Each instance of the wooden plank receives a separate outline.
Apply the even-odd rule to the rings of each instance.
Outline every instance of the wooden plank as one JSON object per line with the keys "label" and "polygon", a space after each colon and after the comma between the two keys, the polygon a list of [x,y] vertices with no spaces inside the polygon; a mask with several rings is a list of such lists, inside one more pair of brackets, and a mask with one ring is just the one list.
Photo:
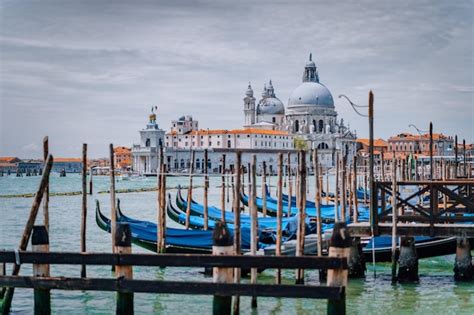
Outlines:
{"label": "wooden plank", "polygon": [[[455,236],[474,237],[474,226],[469,224],[437,224],[435,223],[433,227],[434,237],[450,237]],[[415,224],[411,223],[398,223],[397,226],[398,235],[413,236],[430,236],[431,234],[430,224],[418,223]],[[371,236],[370,224],[366,223],[362,223],[354,224],[348,224],[348,228],[352,236]],[[392,227],[391,223],[379,223],[378,225],[379,233],[376,235],[391,235]]]}
{"label": "wooden plank", "polygon": [[[245,255],[239,256],[225,255],[217,256],[206,254],[199,255],[195,254],[125,254],[103,253],[83,253],[61,252],[38,253],[28,252],[20,252],[20,259],[23,264],[35,263],[66,264],[109,265],[159,266],[182,267],[210,267],[269,268],[294,269],[296,268],[315,269],[320,269],[347,268],[347,260],[339,258],[317,257],[304,256],[298,257],[282,256],[278,257],[266,256],[249,256]],[[15,262],[15,251],[0,251],[0,262],[11,263]]]}
{"label": "wooden plank", "polygon": [[110,291],[120,291],[125,292],[148,293],[188,294],[197,295],[229,295],[252,296],[299,298],[328,299],[341,299],[345,292],[344,287],[340,286],[336,286],[290,285],[244,284],[226,283],[161,281],[155,280],[138,280],[116,279],[92,278],[77,278],[55,277],[46,278],[36,277],[12,276],[0,277],[0,286],[23,288],[48,289],[71,290]]}

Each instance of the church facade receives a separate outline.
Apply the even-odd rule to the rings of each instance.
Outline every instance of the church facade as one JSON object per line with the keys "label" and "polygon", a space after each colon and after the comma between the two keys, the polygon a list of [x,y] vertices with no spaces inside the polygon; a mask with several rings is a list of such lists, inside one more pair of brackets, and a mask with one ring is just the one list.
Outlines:
{"label": "church facade", "polygon": [[133,170],[141,174],[157,174],[159,146],[164,146],[166,163],[169,169],[175,172],[185,172],[190,166],[190,152],[194,149],[196,160],[195,165],[197,172],[205,167],[204,150],[208,150],[207,168],[210,173],[220,171],[219,165],[224,153],[226,156],[227,166],[232,168],[237,150],[241,151],[244,165],[250,161],[252,155],[256,153],[258,164],[265,160],[271,171],[276,170],[277,164],[277,152],[292,153],[292,164],[297,162],[296,149],[318,149],[319,159],[323,166],[330,167],[335,165],[336,151],[350,159],[356,154],[356,133],[344,125],[343,119],[339,119],[334,104],[333,96],[327,87],[320,82],[318,70],[311,54],[303,72],[302,83],[293,90],[289,97],[287,107],[277,96],[271,80],[265,84],[259,102],[254,96],[254,91],[249,83],[243,99],[244,107],[244,128],[228,130],[198,129],[198,122],[190,116],[184,116],[172,122],[170,131],[166,132],[158,127],[155,114],[152,114],[146,128],[141,131],[141,144],[133,146]]}

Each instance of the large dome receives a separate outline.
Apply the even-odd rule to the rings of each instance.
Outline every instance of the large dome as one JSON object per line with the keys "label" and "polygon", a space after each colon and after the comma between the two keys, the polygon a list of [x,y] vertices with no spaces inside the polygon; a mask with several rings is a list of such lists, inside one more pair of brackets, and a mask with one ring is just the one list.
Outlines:
{"label": "large dome", "polygon": [[333,98],[330,92],[327,87],[322,84],[318,82],[304,82],[293,91],[290,96],[288,103],[289,107],[296,106],[319,106],[334,107],[334,103]]}
{"label": "large dome", "polygon": [[262,99],[259,103],[257,107],[257,114],[262,115],[268,114],[271,115],[283,115],[285,112],[284,104],[277,98],[275,97],[267,97]]}

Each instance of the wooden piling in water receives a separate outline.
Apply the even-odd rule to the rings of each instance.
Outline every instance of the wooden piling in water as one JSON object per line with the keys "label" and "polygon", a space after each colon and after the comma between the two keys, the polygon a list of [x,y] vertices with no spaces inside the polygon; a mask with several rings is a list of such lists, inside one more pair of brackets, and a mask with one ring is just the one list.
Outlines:
{"label": "wooden piling in water", "polygon": [[354,207],[353,218],[353,222],[356,223],[358,222],[358,198],[357,189],[358,191],[357,182],[357,158],[355,155],[353,158],[353,168],[354,176],[353,181]]}
{"label": "wooden piling in water", "polygon": [[[298,220],[297,241],[296,256],[303,256],[304,254],[305,225],[306,211],[306,152],[302,150],[299,152],[298,175],[298,197]],[[304,284],[304,269],[298,269],[296,276],[296,284]]]}
{"label": "wooden piling in water", "polygon": [[460,237],[458,237],[457,240],[456,252],[454,269],[454,277],[456,281],[471,281],[474,277],[474,267],[472,261],[471,251],[469,239]]}
{"label": "wooden piling in water", "polygon": [[222,155],[221,164],[221,168],[222,166],[221,172],[222,176],[221,177],[221,219],[224,223],[226,221],[225,218],[225,179],[226,159],[226,155],[224,154]]}
{"label": "wooden piling in water", "polygon": [[[232,255],[234,243],[230,233],[227,228],[225,222],[217,222],[213,234],[213,240],[212,255]],[[222,315],[231,314],[232,304],[232,297],[228,296],[214,295],[213,300],[213,314],[217,315],[224,314]],[[213,283],[233,283],[233,268],[225,267],[227,268],[215,267],[213,269]]]}
{"label": "wooden piling in water", "polygon": [[[34,226],[32,233],[32,252],[38,252],[45,253],[49,252],[49,241],[48,232],[45,226]],[[51,313],[51,301],[50,290],[44,289],[34,289],[34,313],[44,315]],[[33,277],[50,277],[50,268],[49,264],[33,264]]]}
{"label": "wooden piling in water", "polygon": [[418,274],[418,258],[416,252],[415,243],[415,239],[412,237],[402,237],[400,243],[400,247],[398,275],[397,280],[399,282],[418,282],[419,279]]}
{"label": "wooden piling in water", "polygon": [[292,196],[292,179],[291,160],[291,153],[288,153],[287,168],[288,166],[288,191],[287,216],[289,217],[291,216],[292,202],[293,197]]}
{"label": "wooden piling in water", "polygon": [[317,237],[317,254],[320,258],[322,255],[322,229],[321,206],[321,196],[320,175],[320,167],[318,159],[318,153],[316,148],[313,152],[313,162],[315,182],[315,201],[317,221],[317,231],[316,229]]}
{"label": "wooden piling in water", "polygon": [[262,197],[262,209],[263,217],[266,217],[267,213],[266,196],[266,163],[264,160],[262,163],[262,178],[261,185],[262,193],[261,191]]}
{"label": "wooden piling in water", "polygon": [[[45,163],[42,177],[40,183],[39,187],[35,195],[32,206],[30,210],[29,216],[22,235],[18,248],[18,250],[22,251],[26,250],[28,243],[38,211],[41,205],[42,199],[44,195],[45,191],[48,186],[49,182],[49,177],[51,170],[53,162],[53,156],[49,154],[47,158]],[[14,291],[14,287],[9,287],[6,291],[3,300],[3,305],[2,314],[4,315],[9,314],[11,306],[11,302],[13,297]],[[20,265],[15,264],[13,267],[12,276],[18,275],[20,271]]]}
{"label": "wooden piling in water", "polygon": [[[252,180],[251,187],[252,185],[251,204],[251,254],[256,255],[258,240],[258,219],[257,215],[256,192],[256,156],[254,153],[252,156],[251,175]],[[251,283],[256,285],[257,281],[257,269],[252,267],[251,272]],[[252,295],[252,300],[251,305],[252,309],[257,307],[257,297]]]}
{"label": "wooden piling in water", "polygon": [[397,221],[398,211],[396,198],[397,194],[397,180],[396,173],[397,173],[395,161],[395,157],[393,155],[392,161],[394,166],[392,169],[392,198],[391,202],[392,212],[392,246],[391,250],[392,250],[391,256],[392,268],[392,283],[396,283],[397,279],[396,271],[397,267],[397,255],[396,251],[397,247]]}
{"label": "wooden piling in water", "polygon": [[[335,223],[330,243],[329,252],[328,256],[331,257],[347,258],[348,257],[351,244],[351,239],[345,224],[343,221]],[[348,269],[329,269],[327,273],[327,286],[342,286],[347,287],[348,277]],[[346,310],[345,295],[342,299],[336,300],[328,299],[327,314],[345,314]]]}
{"label": "wooden piling in water", "polygon": [[[44,194],[43,205],[43,219],[44,225],[48,231],[49,229],[49,180]],[[47,135],[43,140],[43,152],[44,162],[46,166],[46,161],[48,157],[49,153],[49,139]]]}
{"label": "wooden piling in water", "polygon": [[340,153],[336,152],[336,165],[335,184],[334,203],[335,221],[338,222],[339,220],[339,195],[339,154]]}
{"label": "wooden piling in water", "polygon": [[458,174],[458,137],[459,136],[455,135],[455,141],[454,148],[455,156],[454,173],[454,178],[457,178]]}
{"label": "wooden piling in water", "polygon": [[89,195],[93,195],[93,170],[92,165],[89,169],[89,175],[90,173],[89,182]]}
{"label": "wooden piling in water", "polygon": [[166,211],[167,205],[166,206],[167,200],[166,188],[167,186],[167,174],[166,176],[167,169],[166,165],[163,161],[161,168],[162,172],[160,188],[160,198],[161,212],[160,210],[161,218],[161,224],[159,228],[160,236],[161,241],[159,247],[159,253],[163,253],[166,252],[166,231],[167,227],[166,223],[167,213]]}
{"label": "wooden piling in water", "polygon": [[[235,175],[234,197],[233,202],[234,224],[234,255],[241,255],[241,232],[240,209],[240,200],[239,196],[241,187],[241,173],[242,169],[241,160],[241,152],[237,150],[236,154]],[[238,295],[234,297],[234,301],[233,308],[234,314],[238,314],[240,310],[240,298]],[[241,268],[234,268],[234,283],[240,283],[241,273]]]}
{"label": "wooden piling in water", "polygon": [[[131,254],[132,252],[131,241],[132,243],[131,231],[130,227],[128,223],[118,223],[116,227],[116,231],[114,235],[115,251],[118,254]],[[134,314],[134,293],[120,290],[117,291],[116,306],[116,314]],[[133,278],[133,267],[130,265],[115,265],[115,273],[117,279],[132,280]]]}
{"label": "wooden piling in water", "polygon": [[329,205],[329,167],[327,167],[326,170],[326,205]]}
{"label": "wooden piling in water", "polygon": [[346,155],[343,155],[341,161],[340,160],[342,172],[341,177],[341,219],[344,223],[346,220],[346,210],[347,202],[346,181]]}
{"label": "wooden piling in water", "polygon": [[116,209],[115,202],[116,204],[115,187],[115,177],[114,154],[114,149],[113,144],[109,144],[110,162],[110,188],[111,210],[111,224],[112,246],[112,252],[114,252],[115,248],[115,241],[116,219]]}
{"label": "wooden piling in water", "polygon": [[[188,188],[187,201],[186,213],[185,228],[189,229],[191,211],[192,197],[193,186],[192,188],[193,182],[194,163],[195,157],[195,151],[191,149],[191,159],[190,163],[189,180]],[[222,220],[225,221],[225,219]]]}
{"label": "wooden piling in water", "polygon": [[[278,171],[277,194],[277,232],[276,247],[275,252],[276,256],[281,256],[281,252],[282,230],[282,218],[283,212],[282,214],[283,209],[282,194],[283,187],[282,183],[283,163],[283,154],[279,152],[278,157]],[[281,284],[281,269],[277,269],[276,276],[276,284]]]}
{"label": "wooden piling in water", "polygon": [[[87,211],[87,144],[84,143],[82,150],[82,201],[81,224],[81,252],[84,253],[86,252],[86,233]],[[86,278],[86,265],[82,263],[81,268],[81,277]]]}
{"label": "wooden piling in water", "polygon": [[203,200],[204,220],[204,230],[208,230],[208,220],[209,222],[208,213],[208,192],[209,186],[208,165],[208,149],[204,149],[204,159],[205,163],[204,172],[204,195]]}

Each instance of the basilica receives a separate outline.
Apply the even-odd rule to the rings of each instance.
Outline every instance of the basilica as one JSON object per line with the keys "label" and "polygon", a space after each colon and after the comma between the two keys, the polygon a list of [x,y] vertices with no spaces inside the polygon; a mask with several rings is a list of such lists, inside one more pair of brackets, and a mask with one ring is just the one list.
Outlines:
{"label": "basilica", "polygon": [[[227,167],[232,169],[236,150],[242,151],[242,164],[250,162],[252,154],[256,154],[259,162],[266,161],[270,171],[276,170],[276,152],[295,153],[299,149],[318,149],[319,160],[324,167],[334,167],[337,151],[351,159],[356,154],[356,133],[344,125],[343,119],[338,119],[332,94],[326,86],[321,83],[316,65],[310,53],[309,59],[304,68],[301,84],[295,88],[289,97],[287,106],[278,98],[271,80],[265,84],[259,102],[254,96],[254,92],[250,83],[245,91],[244,104],[244,127],[239,129],[200,129],[198,122],[189,115],[183,116],[171,122],[170,130],[166,132],[158,126],[156,113],[152,112],[147,125],[140,133],[141,143],[132,146],[133,170],[141,174],[155,174],[159,163],[158,156],[159,148],[164,147],[165,162],[170,171],[181,172],[190,168],[190,153],[192,149],[195,153],[195,168],[198,172],[207,166],[209,172],[219,172],[222,156],[227,155]],[[208,150],[208,162],[204,161],[204,150]],[[298,158],[293,154],[292,160],[296,163]]]}

